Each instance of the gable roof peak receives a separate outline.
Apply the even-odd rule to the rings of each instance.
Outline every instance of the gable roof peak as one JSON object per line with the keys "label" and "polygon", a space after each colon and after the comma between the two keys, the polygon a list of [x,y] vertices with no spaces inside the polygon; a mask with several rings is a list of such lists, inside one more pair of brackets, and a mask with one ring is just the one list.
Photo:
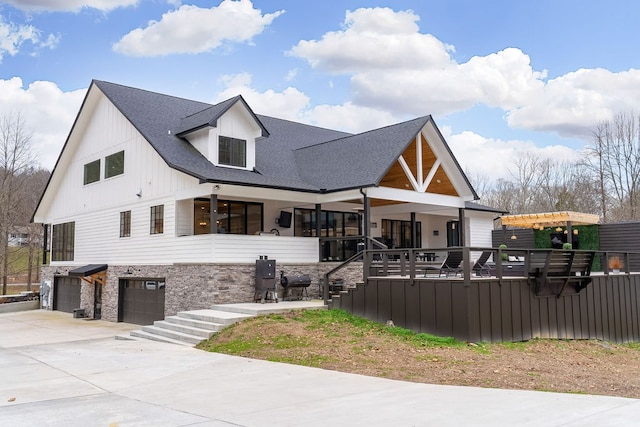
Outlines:
{"label": "gable roof peak", "polygon": [[269,132],[241,95],[238,95],[214,105],[210,105],[200,111],[191,114],[181,118],[178,126],[172,131],[176,136],[182,136],[188,133],[207,127],[217,127],[217,120],[236,104],[240,102],[256,123],[262,129],[262,136],[268,136]]}

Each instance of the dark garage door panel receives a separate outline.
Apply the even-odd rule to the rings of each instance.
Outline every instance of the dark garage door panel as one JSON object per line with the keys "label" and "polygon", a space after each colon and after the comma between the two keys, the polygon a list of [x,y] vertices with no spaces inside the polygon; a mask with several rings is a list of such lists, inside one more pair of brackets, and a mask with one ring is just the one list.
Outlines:
{"label": "dark garage door panel", "polygon": [[120,291],[122,294],[119,320],[128,323],[147,325],[151,324],[156,320],[164,320],[165,293],[164,282],[162,282],[162,287],[148,284],[159,282],[147,281],[128,280],[122,282],[120,286]]}
{"label": "dark garage door panel", "polygon": [[64,312],[73,313],[73,310],[80,307],[81,295],[81,290],[80,279],[68,277],[59,277],[55,279],[54,302],[54,310],[62,311]]}

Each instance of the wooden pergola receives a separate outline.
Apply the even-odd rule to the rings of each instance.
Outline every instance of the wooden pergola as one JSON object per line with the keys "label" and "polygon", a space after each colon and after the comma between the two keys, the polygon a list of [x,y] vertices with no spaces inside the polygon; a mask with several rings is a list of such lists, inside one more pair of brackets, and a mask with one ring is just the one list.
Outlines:
{"label": "wooden pergola", "polygon": [[540,229],[548,227],[566,227],[567,242],[571,243],[572,230],[572,226],[579,225],[591,225],[599,223],[599,215],[567,211],[561,211],[559,212],[552,212],[514,215],[505,215],[501,217],[501,223],[503,227],[510,226],[514,227]]}

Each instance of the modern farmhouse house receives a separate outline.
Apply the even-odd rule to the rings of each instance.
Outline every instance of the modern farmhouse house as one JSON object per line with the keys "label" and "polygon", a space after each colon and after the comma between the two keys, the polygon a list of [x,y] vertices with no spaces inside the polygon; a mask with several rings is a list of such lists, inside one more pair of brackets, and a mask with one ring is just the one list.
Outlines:
{"label": "modern farmhouse house", "polygon": [[43,272],[48,308],[66,311],[83,308],[90,317],[144,324],[182,310],[205,308],[215,303],[253,302],[257,258],[266,257],[276,261],[278,271],[311,275],[314,290],[322,274],[373,242],[372,238],[390,247],[491,246],[492,212],[472,202],[478,198],[430,115],[359,134],[351,134],[255,114],[241,96],[213,105],[101,81],[92,82],[32,219],[45,225],[45,248],[49,255]]}

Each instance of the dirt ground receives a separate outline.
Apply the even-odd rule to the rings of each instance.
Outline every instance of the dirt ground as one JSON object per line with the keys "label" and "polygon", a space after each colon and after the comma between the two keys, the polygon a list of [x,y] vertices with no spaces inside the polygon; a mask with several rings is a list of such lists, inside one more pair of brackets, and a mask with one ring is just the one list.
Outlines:
{"label": "dirt ground", "polygon": [[620,345],[597,341],[535,340],[522,343],[487,344],[464,344],[456,346],[429,346],[419,347],[390,335],[353,329],[348,325],[333,329],[311,328],[293,314],[288,314],[279,320],[255,319],[238,324],[215,339],[217,344],[237,340],[246,343],[259,343],[234,354],[260,359],[302,364],[338,371],[424,383],[591,394],[640,398],[640,345]]}

